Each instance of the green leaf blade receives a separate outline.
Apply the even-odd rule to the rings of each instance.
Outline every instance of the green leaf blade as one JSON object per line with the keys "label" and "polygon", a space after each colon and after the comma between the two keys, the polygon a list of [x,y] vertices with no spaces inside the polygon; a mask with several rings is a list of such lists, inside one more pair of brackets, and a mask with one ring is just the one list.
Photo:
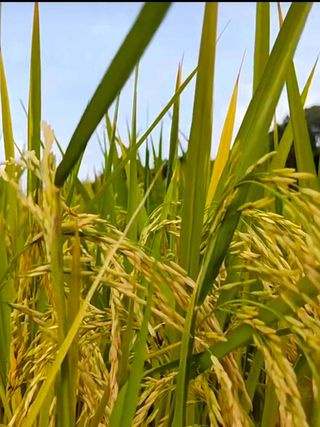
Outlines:
{"label": "green leaf blade", "polygon": [[90,101],[79,122],[70,141],[64,157],[57,169],[56,173],[55,182],[56,186],[61,187],[70,173],[72,169],[82,155],[91,136],[102,118],[113,102],[128,79],[135,66],[139,60],[168,11],[172,3],[158,2],[160,3],[146,3],[139,15],[131,30],[117,53]]}

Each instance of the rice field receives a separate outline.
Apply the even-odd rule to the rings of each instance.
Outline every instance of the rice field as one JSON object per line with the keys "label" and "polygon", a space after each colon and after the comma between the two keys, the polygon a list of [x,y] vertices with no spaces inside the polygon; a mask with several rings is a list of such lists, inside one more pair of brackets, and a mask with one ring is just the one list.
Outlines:
{"label": "rice field", "polygon": [[[313,3],[292,3],[284,18],[279,4],[279,33],[274,45],[269,45],[270,3],[256,3],[253,95],[241,125],[234,137],[240,71],[232,92],[216,158],[210,159],[213,114],[215,54],[219,13],[218,2],[205,5],[197,69],[184,78],[182,66],[178,67],[175,93],[141,136],[137,132],[138,63],[169,10],[171,3],[146,2],[95,91],[64,151],[51,128],[41,117],[41,62],[39,4],[35,2],[31,50],[27,150],[20,150],[15,146],[5,68],[0,51],[0,90],[5,158],[0,170],[0,426],[15,427],[118,427],[141,426],[164,427],[206,426],[320,427],[320,304],[320,184],[303,107],[316,70],[316,60],[303,89],[299,88],[293,58]],[[91,136],[102,120],[106,128],[103,172],[92,182],[81,182],[78,175],[84,151]],[[195,81],[193,112],[186,154],[179,159],[180,96],[191,81]],[[131,75],[135,75],[129,142],[121,140],[117,128],[121,90]],[[287,90],[290,119],[283,134],[274,131],[274,150],[270,147],[268,135],[283,87]],[[171,114],[169,157],[163,158],[161,132],[158,142],[151,138],[167,114]],[[296,169],[285,166],[292,146],[296,157]],[[53,151],[60,150],[63,160],[58,164]],[[145,150],[144,163],[138,154]]]}

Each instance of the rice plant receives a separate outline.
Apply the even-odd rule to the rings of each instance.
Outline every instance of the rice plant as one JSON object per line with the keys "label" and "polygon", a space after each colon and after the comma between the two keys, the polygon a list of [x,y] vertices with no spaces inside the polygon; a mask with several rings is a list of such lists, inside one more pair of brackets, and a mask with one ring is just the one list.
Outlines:
{"label": "rice plant", "polygon": [[[139,60],[170,8],[170,3],[145,3],[88,104],[64,153],[49,123],[41,121],[41,64],[39,4],[35,3],[31,56],[28,120],[28,150],[16,152],[4,62],[0,55],[0,84],[5,160],[1,166],[0,269],[0,426],[14,427],[183,426],[320,426],[320,344],[320,204],[319,181],[303,107],[315,72],[315,66],[300,94],[293,57],[313,3],[292,3],[284,19],[279,5],[279,33],[273,46],[269,46],[270,3],[257,3],[256,10],[253,96],[239,130],[233,140],[240,73],[235,82],[215,161],[210,160],[214,96],[215,51],[219,10],[217,2],[205,5],[197,68],[184,80],[182,64],[178,67],[174,94],[140,137],[137,132],[137,98],[139,94]],[[101,120],[105,125],[104,171],[92,182],[81,182],[78,173],[87,142]],[[184,160],[179,162],[180,96],[192,79],[196,79],[192,123]],[[117,126],[121,90],[131,74],[135,73],[131,126],[127,141],[120,138]],[[291,117],[284,132],[274,131],[274,151],[270,146],[268,134],[282,90],[286,84]],[[168,163],[162,155],[163,140],[155,141],[153,133],[167,113],[172,113]],[[292,146],[296,157],[296,169],[285,167]],[[62,151],[62,161],[58,166],[54,153],[55,145]],[[145,149],[145,164],[138,154]],[[27,174],[27,190],[22,184]]]}

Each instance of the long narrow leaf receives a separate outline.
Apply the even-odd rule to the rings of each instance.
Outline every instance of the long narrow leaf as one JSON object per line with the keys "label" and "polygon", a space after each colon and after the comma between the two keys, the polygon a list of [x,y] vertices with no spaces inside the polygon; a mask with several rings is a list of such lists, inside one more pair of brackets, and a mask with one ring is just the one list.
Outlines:
{"label": "long narrow leaf", "polygon": [[[186,188],[182,213],[182,218],[180,244],[181,249],[180,260],[181,264],[194,279],[197,275],[199,268],[199,252],[202,234],[202,229],[206,196],[208,183],[208,176],[211,146],[213,102],[213,85],[218,7],[216,3],[206,3],[199,56],[193,115],[187,157],[186,182]],[[174,412],[172,424],[173,427],[183,427],[185,423],[185,409],[187,386],[187,376],[188,358],[193,342],[190,336],[190,331],[194,322],[192,304],[190,304],[183,335],[180,356],[180,363],[177,381]]]}
{"label": "long narrow leaf", "polygon": [[[13,294],[13,286],[12,279],[9,279],[0,290],[0,319],[1,323],[0,336],[0,370],[1,382],[6,388],[7,380],[7,375],[9,368],[10,345],[11,329],[10,324],[11,310],[10,303],[12,302]],[[5,243],[5,225],[2,217],[0,217],[0,241],[1,239],[0,248],[0,274],[2,278],[8,268],[7,249]]]}
{"label": "long narrow leaf", "polygon": [[256,7],[256,26],[255,39],[254,62],[253,91],[254,93],[257,88],[260,80],[262,76],[269,57],[270,24],[270,6],[269,2],[257,2]]}
{"label": "long narrow leaf", "polygon": [[[172,175],[174,162],[177,156],[178,150],[178,145],[179,123],[179,118],[180,98],[178,97],[173,107],[172,123],[171,126],[170,141],[169,156],[167,168],[166,185],[168,189],[170,182]],[[181,84],[181,76],[182,70],[181,65],[179,65],[177,74],[176,83],[176,92]]]}
{"label": "long narrow leaf", "polygon": [[140,384],[143,377],[143,370],[146,352],[146,344],[148,332],[148,325],[151,313],[152,298],[153,290],[151,282],[148,286],[148,295],[146,303],[146,306],[140,330],[134,348],[134,358],[129,378],[125,386],[125,395],[123,399],[121,395],[115,405],[114,411],[111,417],[110,427],[131,427],[135,412],[139,399]]}
{"label": "long narrow leaf", "polygon": [[181,264],[188,272],[191,277],[195,278],[198,272],[199,266],[199,249],[201,238],[201,233],[204,214],[205,200],[208,183],[208,171],[210,158],[211,146],[213,104],[213,79],[216,41],[217,11],[217,4],[209,2],[206,6],[204,20],[198,66],[193,113],[187,157],[186,182],[186,191],[183,204],[181,231]]}
{"label": "long narrow leaf", "polygon": [[[291,121],[289,121],[288,125],[287,125],[278,147],[276,155],[273,158],[270,165],[270,170],[282,168],[284,167],[292,144],[293,136]],[[303,106],[306,101],[309,91],[315,72],[317,64],[318,58],[310,73],[301,95],[301,102]]]}
{"label": "long narrow leaf", "polygon": [[[39,10],[38,3],[35,3],[34,10],[31,57],[30,80],[29,96],[28,119],[28,149],[34,151],[37,158],[40,159],[40,148],[41,116],[41,73],[40,50],[40,38],[39,15]],[[28,172],[28,193],[31,194],[36,190],[39,184],[36,177],[32,175],[30,169]]]}
{"label": "long narrow leaf", "polygon": [[56,172],[55,183],[58,187],[61,187],[84,151],[91,136],[105,113],[111,105],[128,79],[132,71],[144,52],[168,11],[171,4],[162,2],[156,3],[152,3],[145,4],[134,24],[105,74],[101,82],[97,88],[75,130],[62,161],[58,167]]}
{"label": "long narrow leaf", "polygon": [[7,84],[5,72],[2,55],[2,53],[0,50],[0,82],[1,98],[2,120],[3,132],[5,151],[5,155],[7,161],[11,158],[14,158],[14,142],[11,116],[9,100]]}
{"label": "long narrow leaf", "polygon": [[230,151],[235,120],[236,112],[236,106],[237,102],[239,81],[241,69],[241,65],[235,84],[231,98],[227,114],[221,135],[218,151],[215,159],[212,173],[209,187],[207,195],[206,206],[208,208],[213,200],[216,189],[220,178],[224,168],[227,162]]}
{"label": "long narrow leaf", "polygon": [[[12,159],[15,157],[13,132],[8,90],[1,49],[0,51],[0,85],[1,99],[2,121],[5,155],[6,161]],[[20,240],[17,230],[17,198],[15,190],[10,186],[6,186],[5,191],[7,196],[6,205],[3,212],[12,234],[13,238],[13,251],[15,252],[16,249]],[[14,179],[14,167],[11,165],[7,165],[6,171],[10,178]]]}

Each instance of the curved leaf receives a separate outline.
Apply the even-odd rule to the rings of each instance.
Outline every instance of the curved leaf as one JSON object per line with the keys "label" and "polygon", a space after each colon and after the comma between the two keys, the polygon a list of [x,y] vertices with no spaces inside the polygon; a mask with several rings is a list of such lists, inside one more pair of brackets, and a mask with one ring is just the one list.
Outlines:
{"label": "curved leaf", "polygon": [[55,179],[55,185],[61,187],[64,183],[73,168],[83,153],[92,134],[128,79],[130,75],[167,13],[171,3],[160,2],[158,3],[151,2],[145,4],[129,33],[117,53],[96,90],[81,118],[73,134],[65,154],[60,164],[57,169]]}

